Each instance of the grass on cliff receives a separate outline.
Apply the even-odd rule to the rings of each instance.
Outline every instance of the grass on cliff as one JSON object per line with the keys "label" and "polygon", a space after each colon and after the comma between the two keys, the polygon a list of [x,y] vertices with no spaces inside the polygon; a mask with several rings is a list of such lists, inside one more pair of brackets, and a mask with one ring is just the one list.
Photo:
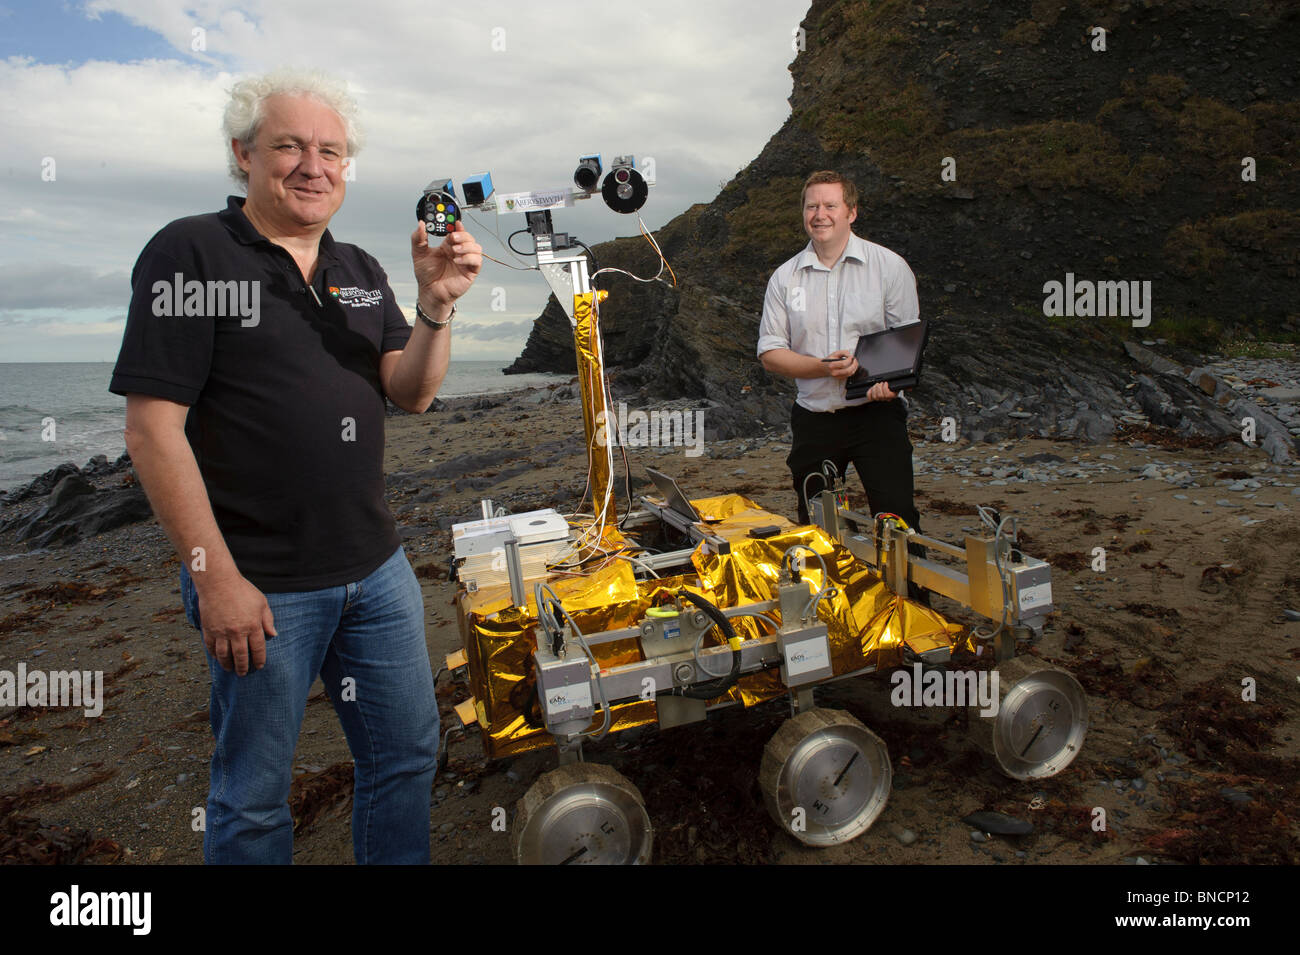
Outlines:
{"label": "grass on cliff", "polygon": [[761,264],[774,264],[788,258],[806,244],[799,201],[803,180],[798,177],[779,177],[749,189],[746,201],[727,214],[728,241],[723,250],[724,258],[756,261]]}
{"label": "grass on cliff", "polygon": [[1211,278],[1227,269],[1250,269],[1257,272],[1269,267],[1294,271],[1300,248],[1300,212],[1288,209],[1260,209],[1178,225],[1168,234],[1163,252],[1171,270],[1182,277]]}
{"label": "grass on cliff", "polygon": [[[1241,161],[1249,155],[1256,161],[1259,182],[1300,176],[1294,157],[1294,132],[1300,121],[1300,101],[1260,102],[1239,110],[1219,100],[1196,95],[1186,79],[1166,73],[1124,79],[1115,98],[1103,104],[1094,117],[1073,121],[1051,120],[993,129],[948,129],[949,109],[937,82],[915,78],[913,39],[925,9],[901,0],[879,0],[871,3],[832,3],[810,30],[806,72],[817,77],[821,88],[815,103],[800,107],[795,121],[816,136],[827,153],[867,157],[906,194],[934,194],[947,188],[939,176],[945,156],[956,160],[959,185],[981,191],[1088,189],[1121,201],[1138,201],[1168,187],[1205,179],[1211,192],[1239,203]],[[1028,16],[1002,35],[1012,45],[1033,45],[1058,21],[1059,0],[1034,0]],[[1100,6],[1117,13],[1123,6],[1104,1]]]}

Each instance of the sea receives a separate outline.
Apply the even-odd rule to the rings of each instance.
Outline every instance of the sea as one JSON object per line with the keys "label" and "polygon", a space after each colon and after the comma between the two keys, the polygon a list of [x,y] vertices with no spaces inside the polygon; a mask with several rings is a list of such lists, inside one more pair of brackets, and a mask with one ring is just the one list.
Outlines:
{"label": "sea", "polygon": [[[12,489],[67,461],[82,467],[95,455],[103,454],[112,462],[125,451],[124,438],[125,399],[108,392],[113,362],[80,363],[0,363],[0,489]],[[444,398],[514,391],[568,380],[568,376],[534,373],[507,376],[501,371],[508,361],[452,361],[438,396]]]}

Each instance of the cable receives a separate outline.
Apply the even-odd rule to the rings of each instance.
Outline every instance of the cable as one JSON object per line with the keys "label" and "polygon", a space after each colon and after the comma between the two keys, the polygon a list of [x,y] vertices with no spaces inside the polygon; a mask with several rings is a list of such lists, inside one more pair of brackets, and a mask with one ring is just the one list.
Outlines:
{"label": "cable", "polygon": [[[699,653],[702,646],[702,640],[709,630],[705,630],[699,635],[693,648],[693,657],[698,668],[703,672],[715,678],[725,678],[730,674],[719,674],[708,669]],[[775,633],[781,628],[778,623],[763,612],[755,611],[746,611],[728,615],[728,619],[733,620],[738,617],[751,617],[761,620],[769,625]]]}
{"label": "cable", "polygon": [[[716,698],[729,690],[738,682],[741,662],[741,646],[743,642],[737,635],[728,618],[713,603],[684,589],[679,592],[679,596],[694,604],[709,617],[722,631],[732,651],[732,664],[729,673],[723,677],[686,687],[675,687],[666,694],[693,699],[708,700]],[[707,629],[697,637],[695,662],[700,669],[715,676],[704,667],[698,656],[698,648]]]}
{"label": "cable", "polygon": [[[506,243],[502,238],[499,231],[500,214],[498,213],[496,217],[496,222],[491,230],[499,245],[504,248],[508,247]],[[462,214],[467,216],[482,230],[488,229],[466,209],[462,209]],[[524,263],[524,259],[518,255],[514,255],[519,262]],[[529,270],[538,268],[534,265],[526,265]]]}
{"label": "cable", "polygon": [[807,487],[809,478],[816,477],[821,477],[824,488],[826,481],[825,477],[820,471],[812,471],[807,474],[803,480],[803,496],[805,509],[809,510],[809,515],[811,518],[811,504]]}
{"label": "cable", "polygon": [[[595,255],[589,247],[575,236],[571,236],[572,241],[584,250],[591,261],[591,267],[593,271],[598,271],[598,269]],[[594,284],[593,291],[595,291]]]}
{"label": "cable", "polygon": [[982,642],[995,640],[1007,628],[1012,588],[1012,583],[1009,572],[1002,566],[1000,544],[1004,536],[1003,530],[1009,521],[1014,525],[1010,541],[1015,542],[1014,517],[1001,517],[995,509],[976,504],[979,516],[986,525],[995,530],[994,543],[995,566],[1002,589],[1002,608],[1001,617],[998,628],[991,632],[979,627],[972,627],[972,635]]}
{"label": "cable", "polygon": [[833,598],[838,595],[838,589],[831,586],[828,570],[824,560],[821,555],[808,545],[802,544],[795,544],[786,549],[782,557],[782,564],[789,562],[791,576],[793,580],[798,581],[800,572],[789,559],[791,554],[799,549],[808,550],[817,560],[821,567],[822,575],[822,582],[820,587],[805,606],[802,614],[802,618],[807,618],[811,615],[815,617],[821,600],[827,597]]}
{"label": "cable", "polygon": [[540,271],[540,266],[530,266],[526,267],[516,266],[498,259],[485,252],[481,252],[482,257],[503,266],[514,270],[523,271]]}
{"label": "cable", "polygon": [[815,618],[818,616],[819,604],[824,599],[835,599],[839,594],[838,588],[827,586],[823,586],[813,597],[805,608],[804,618]]}
{"label": "cable", "polygon": [[646,226],[638,212],[637,218],[642,234],[649,242],[659,256],[664,267],[667,268],[672,278],[672,284],[675,288],[678,284],[675,274],[657,242]]}
{"label": "cable", "polygon": [[647,239],[660,259],[660,268],[652,278],[643,278],[625,270],[614,267],[608,267],[596,271],[590,276],[593,280],[597,275],[607,272],[622,274],[642,283],[652,283],[658,281],[662,281],[661,276],[666,268],[672,278],[671,287],[677,287],[677,280],[675,274],[658,244],[647,229],[639,214],[636,215],[642,235]]}
{"label": "cable", "polygon": [[514,254],[521,257],[528,256],[536,256],[535,248],[533,253],[521,252],[514,247],[512,241],[514,236],[523,233],[528,233],[531,231],[527,228],[517,230],[509,235],[506,240],[506,244],[510,251]]}
{"label": "cable", "polygon": [[[821,555],[808,545],[799,543],[792,545],[783,553],[782,560],[783,564],[787,562],[791,553],[801,549],[810,551],[817,560],[821,567],[823,578],[823,585],[829,578],[827,568],[825,563]],[[791,561],[790,570],[792,579],[798,582],[800,570],[795,567]]]}
{"label": "cable", "polygon": [[807,488],[809,478],[816,476],[822,478],[823,490],[834,488],[839,476],[837,466],[829,459],[824,459],[821,466],[821,470],[810,471],[803,480],[802,487],[804,504],[811,518],[811,503],[808,495]]}
{"label": "cable", "polygon": [[729,619],[735,619],[739,617],[751,617],[762,621],[770,625],[775,633],[781,628],[779,622],[775,620],[765,611],[743,611],[735,613],[729,615]]}
{"label": "cable", "polygon": [[[543,592],[551,597],[551,606],[558,609],[571,626],[575,637],[596,672],[595,680],[603,714],[602,728],[597,731],[584,731],[576,735],[592,737],[595,741],[602,739],[607,735],[612,724],[612,714],[600,673],[600,667],[588,645],[577,623],[563,605],[555,591],[548,584],[536,583],[533,594],[538,605],[539,621],[541,617],[543,604],[542,598]],[[548,610],[548,615],[559,630],[558,622],[553,615],[553,610]]]}
{"label": "cable", "polygon": [[637,558],[627,554],[618,553],[613,556],[630,562],[645,569],[653,578],[659,578],[660,576],[652,566]]}

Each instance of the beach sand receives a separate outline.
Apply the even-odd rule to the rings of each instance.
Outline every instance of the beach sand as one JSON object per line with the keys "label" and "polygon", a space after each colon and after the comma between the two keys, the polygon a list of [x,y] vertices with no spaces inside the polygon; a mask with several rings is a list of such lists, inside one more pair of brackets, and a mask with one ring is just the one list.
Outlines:
{"label": "beach sand", "polygon": [[[1019,783],[1001,776],[947,710],[892,708],[886,680],[863,676],[822,690],[818,704],[849,709],[887,742],[895,787],[874,828],[847,845],[817,850],[799,845],[768,817],[756,780],[763,747],[789,713],[784,701],[718,711],[706,722],[669,731],[633,730],[588,747],[587,760],[612,764],[640,787],[656,829],[655,862],[1117,864],[1125,861],[1294,862],[1300,860],[1296,685],[1300,672],[1300,625],[1283,614],[1300,606],[1300,477],[1238,443],[1205,450],[1027,440],[975,446],[923,440],[938,423],[913,420],[918,503],[927,533],[957,542],[979,525],[973,504],[994,504],[1018,518],[1023,551],[1051,562],[1056,611],[1032,654],[1072,671],[1087,690],[1091,725],[1081,754],[1065,772],[1049,780]],[[207,721],[208,677],[200,636],[187,624],[179,603],[176,559],[157,524],[147,521],[46,553],[0,560],[0,656],[4,668],[103,670],[107,700],[99,718],[68,708],[0,710],[0,861],[201,863],[197,810],[204,805],[212,743]],[[475,518],[484,495],[516,511],[544,505],[572,509],[585,483],[580,410],[575,399],[553,400],[554,389],[454,402],[441,411],[388,418],[389,501],[423,586],[433,667],[461,645],[448,568],[451,522]],[[489,763],[473,728],[451,744],[448,768],[435,782],[433,858],[436,863],[509,863],[510,835],[492,826],[556,760],[551,750]],[[296,862],[350,864],[350,756],[332,710],[318,683],[309,701],[295,764]],[[711,442],[699,458],[668,447],[629,450],[635,476],[648,464],[672,473],[692,497],[739,491],[776,513],[794,514],[780,436]],[[981,840],[961,818],[983,808],[1034,822],[1032,836]],[[1047,453],[1046,481],[977,476],[981,466],[1020,468],[1025,457]],[[439,685],[444,728],[459,723],[449,707],[467,691],[444,676]],[[1151,462],[1191,475],[1191,487],[1140,474]],[[935,608],[964,623],[984,622],[940,598]],[[1106,570],[1093,570],[1095,547],[1106,549]],[[1095,830],[1096,807],[1106,810],[1106,830]],[[3,540],[3,554],[22,551],[12,540]],[[445,476],[418,475],[442,465]]]}

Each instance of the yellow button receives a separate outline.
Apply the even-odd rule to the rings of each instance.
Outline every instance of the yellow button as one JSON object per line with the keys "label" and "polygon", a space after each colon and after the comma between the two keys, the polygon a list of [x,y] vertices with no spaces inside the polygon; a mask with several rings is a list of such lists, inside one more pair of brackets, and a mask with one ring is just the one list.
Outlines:
{"label": "yellow button", "polygon": [[440,212],[445,211],[445,205],[439,202],[436,206],[436,210]]}

